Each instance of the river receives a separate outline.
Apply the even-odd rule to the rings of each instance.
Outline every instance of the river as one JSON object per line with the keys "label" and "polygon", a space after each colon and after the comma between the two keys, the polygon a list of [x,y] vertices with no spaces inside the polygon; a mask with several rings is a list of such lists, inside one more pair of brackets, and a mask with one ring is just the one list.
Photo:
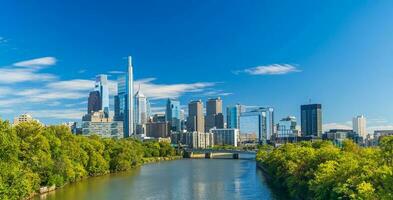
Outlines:
{"label": "river", "polygon": [[273,199],[272,192],[266,184],[264,177],[260,170],[256,168],[255,161],[249,160],[217,159],[185,159],[181,160],[168,161],[145,165],[127,172],[107,175],[93,178],[89,178],[73,184],[69,184],[64,187],[44,196],[38,197],[35,199],[60,200],[144,200],[166,199],[170,200],[199,199],[211,199],[215,200],[222,199],[228,200],[233,199]]}

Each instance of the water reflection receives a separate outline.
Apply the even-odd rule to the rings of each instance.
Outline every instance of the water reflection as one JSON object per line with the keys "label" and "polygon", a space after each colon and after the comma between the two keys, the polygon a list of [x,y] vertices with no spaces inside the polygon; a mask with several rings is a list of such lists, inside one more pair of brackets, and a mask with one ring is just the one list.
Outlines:
{"label": "water reflection", "polygon": [[[267,186],[261,173],[256,169],[254,161],[246,160],[216,159],[190,159],[157,163],[144,166],[126,173],[122,173],[87,179],[75,184],[68,185],[61,189],[47,195],[44,199],[53,200],[85,200],[92,199],[96,200],[107,199],[133,200],[148,199],[171,199],[169,200],[197,199],[272,199],[271,190]],[[36,199],[41,199],[37,196]]]}

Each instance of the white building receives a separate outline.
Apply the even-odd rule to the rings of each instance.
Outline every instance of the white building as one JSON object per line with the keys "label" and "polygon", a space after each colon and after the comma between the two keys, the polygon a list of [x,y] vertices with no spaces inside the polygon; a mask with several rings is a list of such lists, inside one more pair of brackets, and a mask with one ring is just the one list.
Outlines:
{"label": "white building", "polygon": [[367,137],[366,124],[366,117],[365,119],[364,115],[360,115],[353,118],[353,131],[355,132],[365,139]]}
{"label": "white building", "polygon": [[213,133],[193,132],[180,132],[178,133],[172,133],[171,136],[171,140],[173,144],[177,144],[186,145],[190,148],[198,149],[202,149],[209,148],[214,146],[214,135]]}
{"label": "white building", "polygon": [[214,139],[214,145],[229,145],[237,147],[240,135],[239,129],[233,129],[229,128],[227,129],[213,129],[209,130],[213,133]]}
{"label": "white building", "polygon": [[40,123],[39,120],[35,119],[30,115],[26,113],[24,114],[22,114],[17,117],[14,118],[13,125],[18,125],[19,123],[26,122],[30,122],[34,121],[38,123]]}

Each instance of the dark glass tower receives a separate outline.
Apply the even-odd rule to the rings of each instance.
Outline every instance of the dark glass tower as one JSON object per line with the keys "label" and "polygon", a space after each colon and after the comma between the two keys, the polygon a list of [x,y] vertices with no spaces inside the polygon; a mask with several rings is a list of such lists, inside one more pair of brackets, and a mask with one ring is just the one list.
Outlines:
{"label": "dark glass tower", "polygon": [[310,104],[308,105],[302,105],[301,108],[301,127],[302,135],[305,136],[314,136],[321,137],[322,133],[322,105],[320,104]]}

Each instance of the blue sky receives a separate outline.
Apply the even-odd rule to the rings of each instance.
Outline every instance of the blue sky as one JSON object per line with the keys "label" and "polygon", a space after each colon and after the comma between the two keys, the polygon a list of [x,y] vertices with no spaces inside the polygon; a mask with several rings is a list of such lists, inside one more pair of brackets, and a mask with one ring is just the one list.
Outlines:
{"label": "blue sky", "polygon": [[8,119],[27,111],[46,123],[56,123],[78,119],[86,110],[86,100],[95,75],[103,73],[110,75],[110,79],[116,81],[117,72],[126,70],[126,56],[133,55],[135,76],[146,95],[151,97],[155,112],[162,110],[164,99],[169,96],[179,96],[183,105],[192,99],[206,99],[210,97],[222,96],[225,106],[237,103],[248,105],[269,105],[275,108],[277,120],[288,115],[296,115],[299,119],[300,105],[310,101],[323,104],[323,121],[326,128],[350,126],[351,117],[364,113],[368,119],[369,130],[387,128],[393,128],[393,108],[391,86],[393,71],[393,1],[259,1],[217,1],[110,1],[105,2],[87,1],[4,1],[0,8],[0,117]]}

